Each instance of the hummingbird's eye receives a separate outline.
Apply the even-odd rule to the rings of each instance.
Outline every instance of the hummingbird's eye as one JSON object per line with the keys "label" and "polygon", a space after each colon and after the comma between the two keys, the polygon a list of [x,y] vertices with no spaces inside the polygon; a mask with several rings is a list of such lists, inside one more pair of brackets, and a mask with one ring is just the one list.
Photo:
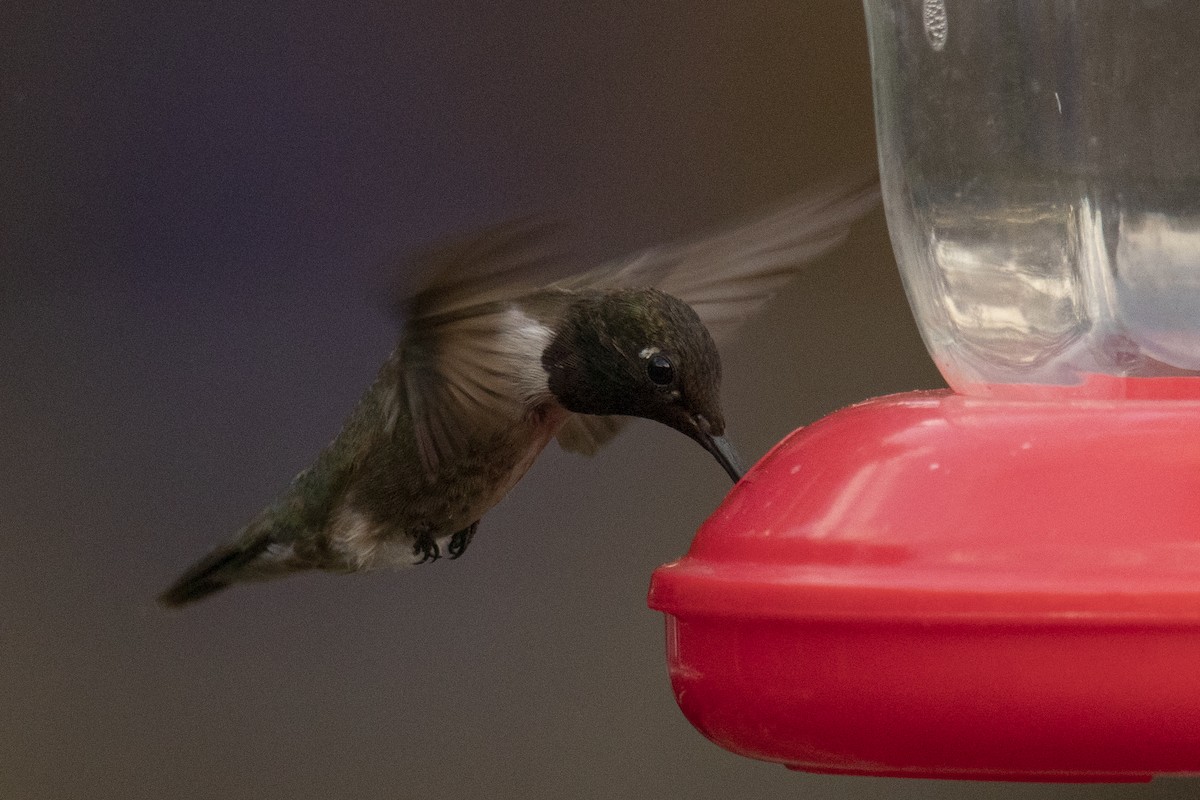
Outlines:
{"label": "hummingbird's eye", "polygon": [[674,379],[674,369],[671,360],[660,353],[650,357],[647,362],[647,373],[649,378],[657,385],[664,386],[671,384]]}

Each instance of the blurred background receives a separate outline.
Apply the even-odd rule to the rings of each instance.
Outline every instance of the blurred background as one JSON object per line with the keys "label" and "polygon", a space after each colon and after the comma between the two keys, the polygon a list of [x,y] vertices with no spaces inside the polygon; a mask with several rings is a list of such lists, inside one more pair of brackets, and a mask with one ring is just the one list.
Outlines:
{"label": "blurred background", "polygon": [[[163,612],[152,599],[183,567],[243,524],[331,439],[396,339],[376,281],[390,255],[521,213],[548,213],[567,222],[581,264],[706,230],[875,157],[869,69],[862,10],[855,2],[472,3],[266,2],[248,4],[6,3],[0,10],[0,727],[0,798],[1183,798],[1197,795],[1195,782],[1089,787],[922,782],[810,776],[735,757],[702,739],[677,711],[666,675],[661,617],[644,606],[651,570],[685,552],[693,532],[728,491],[728,480],[706,452],[669,429],[643,422],[593,460],[566,455],[552,445],[517,489],[485,519],[467,557],[403,572],[349,577],[310,576],[234,590],[180,613]],[[731,436],[749,462],[794,428],[868,395],[943,385],[922,347],[899,284],[881,211],[873,213],[841,250],[810,266],[725,355],[725,401]]]}

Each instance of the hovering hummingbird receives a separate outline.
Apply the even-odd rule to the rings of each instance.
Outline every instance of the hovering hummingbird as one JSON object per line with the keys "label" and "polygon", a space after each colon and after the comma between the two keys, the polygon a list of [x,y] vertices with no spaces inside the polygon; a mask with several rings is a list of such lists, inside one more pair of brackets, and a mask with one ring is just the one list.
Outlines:
{"label": "hovering hummingbird", "polygon": [[183,606],[237,582],[266,579],[310,569],[347,572],[457,558],[468,548],[482,516],[520,480],[552,437],[566,450],[590,455],[616,435],[630,417],[645,417],[679,430],[709,451],[736,483],[742,472],[727,438],[719,397],[721,364],[716,345],[784,285],[800,265],[830,251],[847,237],[850,225],[879,202],[875,174],[867,180],[830,184],[747,223],[699,241],[653,248],[567,279],[546,282],[554,260],[543,227],[525,223],[505,224],[429,253],[421,266],[425,284],[401,305],[405,323],[398,343],[333,443],[232,540],[198,561],[159,597],[166,606]]}

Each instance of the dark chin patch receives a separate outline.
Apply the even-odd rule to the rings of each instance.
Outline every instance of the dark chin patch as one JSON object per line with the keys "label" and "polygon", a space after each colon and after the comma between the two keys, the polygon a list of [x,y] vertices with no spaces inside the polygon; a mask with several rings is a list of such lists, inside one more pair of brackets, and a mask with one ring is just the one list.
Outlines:
{"label": "dark chin patch", "polygon": [[561,332],[542,353],[541,364],[547,375],[547,384],[550,391],[564,408],[571,411],[578,411],[575,407],[573,385],[576,381],[575,376],[578,372],[577,360],[572,357],[569,345],[563,341],[565,337]]}
{"label": "dark chin patch", "polygon": [[596,413],[595,408],[604,402],[597,388],[589,378],[589,366],[583,354],[590,343],[581,340],[580,330],[568,327],[559,333],[542,354],[541,363],[547,374],[547,386],[559,404],[569,411],[581,413]]}

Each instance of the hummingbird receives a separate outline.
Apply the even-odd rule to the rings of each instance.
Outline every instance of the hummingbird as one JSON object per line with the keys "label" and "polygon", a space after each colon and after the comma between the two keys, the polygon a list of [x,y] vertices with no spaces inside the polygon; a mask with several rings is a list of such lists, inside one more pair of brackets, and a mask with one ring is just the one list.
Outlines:
{"label": "hummingbird", "polygon": [[799,266],[828,252],[847,238],[851,224],[878,204],[878,180],[873,170],[869,177],[830,181],[746,222],[696,240],[655,247],[554,281],[546,274],[560,268],[545,225],[528,220],[504,223],[433,249],[415,261],[422,280],[413,294],[396,299],[404,321],[398,342],[333,442],[229,542],[221,545],[186,570],[158,599],[167,607],[183,606],[239,582],[264,580],[315,569],[339,573],[420,564],[464,555],[483,516],[520,480],[552,438],[566,451],[591,455],[618,434],[631,418],[640,417],[667,425],[704,446],[736,484],[743,471],[727,438],[720,400],[721,364],[717,346],[794,276]]}

